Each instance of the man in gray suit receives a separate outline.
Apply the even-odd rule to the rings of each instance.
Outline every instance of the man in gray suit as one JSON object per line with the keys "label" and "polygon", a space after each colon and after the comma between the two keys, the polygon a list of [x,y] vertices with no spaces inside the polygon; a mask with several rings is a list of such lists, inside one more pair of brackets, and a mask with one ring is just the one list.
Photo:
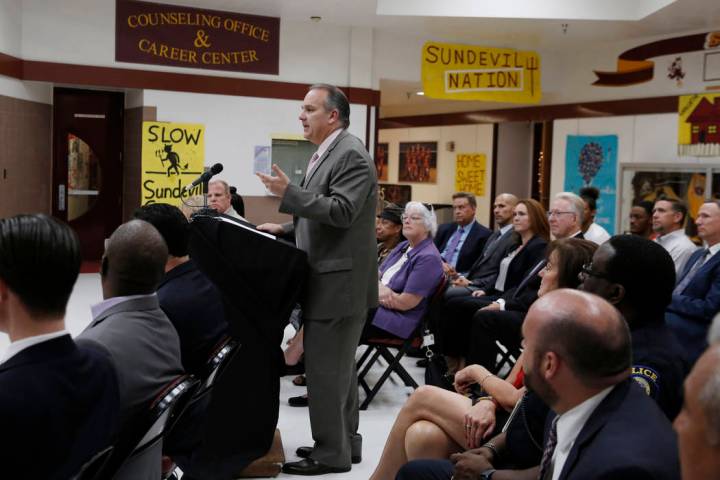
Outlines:
{"label": "man in gray suit", "polygon": [[274,176],[258,174],[268,190],[282,199],[279,211],[292,214],[295,221],[284,225],[264,224],[257,228],[279,235],[294,232],[297,246],[308,253],[310,271],[302,304],[305,330],[304,344],[311,427],[315,443],[313,448],[301,447],[297,452],[304,460],[285,464],[283,471],[291,474],[312,475],[350,471],[352,460],[361,461],[361,438],[357,431],[359,419],[357,379],[355,369],[355,354],[368,309],[377,306],[378,288],[375,231],[375,211],[377,192],[375,167],[361,141],[346,131],[349,124],[349,103],[342,91],[331,85],[319,84],[311,87],[304,100],[300,116],[305,138],[319,146],[300,185],[293,185],[277,165],[273,165]]}
{"label": "man in gray suit", "polygon": [[[138,416],[148,408],[152,400],[175,378],[183,373],[180,357],[180,342],[176,331],[160,307],[155,291],[164,274],[164,268],[168,253],[167,246],[158,231],[146,221],[134,220],[120,226],[109,239],[102,261],[101,278],[104,301],[92,307],[93,320],[77,339],[78,344],[90,344],[107,353],[117,372],[120,398],[120,431],[129,424],[137,420]],[[162,444],[148,450],[124,465],[114,479],[148,480],[160,478]]]}

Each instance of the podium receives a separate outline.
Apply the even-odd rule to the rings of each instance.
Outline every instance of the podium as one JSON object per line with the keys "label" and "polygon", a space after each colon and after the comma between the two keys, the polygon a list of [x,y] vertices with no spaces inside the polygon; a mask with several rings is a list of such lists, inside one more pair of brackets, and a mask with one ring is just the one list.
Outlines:
{"label": "podium", "polygon": [[193,455],[193,465],[198,465],[198,471],[192,470],[186,473],[199,478],[232,479],[254,460],[264,455],[271,447],[278,419],[280,379],[284,364],[281,346],[284,330],[294,306],[300,297],[308,272],[307,254],[285,242],[276,239],[271,235],[255,230],[251,224],[223,215],[196,214],[192,219],[189,251],[197,266],[219,289],[223,297],[230,335],[241,343],[237,353],[215,382],[201,437],[201,445]]}

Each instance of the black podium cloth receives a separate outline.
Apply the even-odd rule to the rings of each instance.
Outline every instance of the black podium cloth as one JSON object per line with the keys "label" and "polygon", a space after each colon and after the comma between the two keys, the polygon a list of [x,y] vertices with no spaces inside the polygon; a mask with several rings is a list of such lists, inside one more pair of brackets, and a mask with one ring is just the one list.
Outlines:
{"label": "black podium cloth", "polygon": [[196,215],[191,223],[190,254],[200,270],[221,290],[227,314],[230,335],[240,342],[239,350],[215,383],[202,433],[200,446],[193,455],[193,469],[189,473],[192,477],[220,479],[233,478],[246,466],[269,451],[277,424],[279,407],[280,374],[285,366],[281,346],[284,330],[293,308],[300,296],[308,271],[307,254],[285,242],[273,239],[243,226],[248,224],[223,215],[216,217]]}

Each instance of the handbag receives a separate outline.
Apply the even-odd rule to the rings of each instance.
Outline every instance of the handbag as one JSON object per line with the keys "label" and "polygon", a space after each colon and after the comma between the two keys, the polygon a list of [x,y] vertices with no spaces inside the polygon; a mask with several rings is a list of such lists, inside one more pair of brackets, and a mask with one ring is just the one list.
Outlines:
{"label": "handbag", "polygon": [[426,355],[428,361],[425,373],[425,385],[431,385],[455,392],[455,389],[453,383],[454,379],[452,375],[448,374],[448,370],[446,362],[442,355],[435,355],[431,347],[427,346]]}

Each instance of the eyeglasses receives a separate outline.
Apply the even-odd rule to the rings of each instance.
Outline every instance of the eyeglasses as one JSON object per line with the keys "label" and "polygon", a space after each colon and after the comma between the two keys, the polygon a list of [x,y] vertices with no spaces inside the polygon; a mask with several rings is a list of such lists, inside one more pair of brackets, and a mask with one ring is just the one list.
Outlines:
{"label": "eyeglasses", "polygon": [[415,222],[420,222],[424,220],[422,216],[418,215],[412,215],[402,214],[401,217],[402,222],[408,221]]}
{"label": "eyeglasses", "polygon": [[550,218],[554,216],[557,216],[555,217],[565,214],[575,214],[575,212],[571,211],[564,211],[552,210],[547,213],[547,217]]}
{"label": "eyeglasses", "polygon": [[588,263],[583,266],[581,271],[578,275],[578,277],[582,282],[588,277],[594,277],[609,280],[609,277],[607,273],[599,272],[592,269],[592,263]]}

